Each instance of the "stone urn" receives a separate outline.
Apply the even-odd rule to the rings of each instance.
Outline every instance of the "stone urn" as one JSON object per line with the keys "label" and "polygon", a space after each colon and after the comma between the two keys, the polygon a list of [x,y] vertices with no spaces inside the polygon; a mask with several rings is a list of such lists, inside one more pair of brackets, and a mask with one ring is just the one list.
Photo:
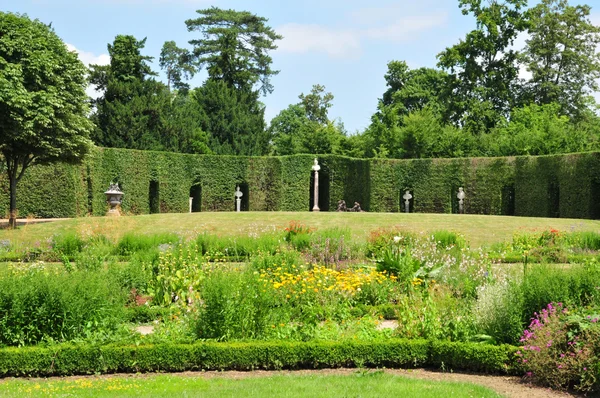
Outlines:
{"label": "stone urn", "polygon": [[108,205],[109,203],[109,208],[107,216],[120,216],[120,206],[122,202],[122,198],[124,194],[119,187],[118,183],[111,183],[108,190],[105,193],[107,200]]}

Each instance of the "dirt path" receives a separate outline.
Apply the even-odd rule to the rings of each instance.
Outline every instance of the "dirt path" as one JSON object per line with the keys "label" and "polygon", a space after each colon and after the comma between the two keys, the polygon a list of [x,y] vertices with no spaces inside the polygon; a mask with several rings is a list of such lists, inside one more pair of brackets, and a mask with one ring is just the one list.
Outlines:
{"label": "dirt path", "polygon": [[[388,374],[420,379],[436,381],[466,382],[485,386],[508,398],[555,398],[578,397],[569,393],[554,391],[530,385],[522,382],[521,378],[508,376],[494,376],[466,373],[446,373],[422,369],[412,369],[408,370],[398,369],[385,369],[384,373]],[[278,371],[234,371],[184,372],[170,374],[174,376],[208,378],[223,378],[240,379],[253,377],[323,375],[351,375],[360,371],[356,369],[324,369],[318,370]],[[118,378],[145,378],[157,375],[156,373],[148,373],[144,374],[128,375],[123,374],[92,376],[73,376],[68,379],[101,378],[105,379]],[[46,381],[55,380],[62,380],[66,378],[56,377],[42,379]],[[0,379],[0,385],[10,379]]]}

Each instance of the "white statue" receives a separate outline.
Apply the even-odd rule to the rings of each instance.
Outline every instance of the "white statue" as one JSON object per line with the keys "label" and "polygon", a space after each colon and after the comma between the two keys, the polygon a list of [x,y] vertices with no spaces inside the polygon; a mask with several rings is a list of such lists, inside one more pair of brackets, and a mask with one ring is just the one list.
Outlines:
{"label": "white statue", "polygon": [[410,190],[406,190],[405,195],[404,193],[403,198],[405,202],[405,212],[408,213],[410,212],[410,200],[414,197],[410,194]]}
{"label": "white statue", "polygon": [[315,157],[314,162],[312,169],[315,173],[314,178],[314,205],[312,211],[315,212],[321,211],[318,205],[319,201],[318,195],[319,191],[319,182],[318,178],[319,174],[320,166],[317,159]]}
{"label": "white statue", "polygon": [[459,205],[459,212],[460,214],[464,214],[464,200],[466,196],[464,191],[462,187],[459,187],[458,190],[457,197],[459,201],[458,203]]}
{"label": "white statue", "polygon": [[239,184],[236,188],[235,194],[236,200],[236,211],[239,212],[241,211],[241,198],[243,195],[243,194],[240,190]]}

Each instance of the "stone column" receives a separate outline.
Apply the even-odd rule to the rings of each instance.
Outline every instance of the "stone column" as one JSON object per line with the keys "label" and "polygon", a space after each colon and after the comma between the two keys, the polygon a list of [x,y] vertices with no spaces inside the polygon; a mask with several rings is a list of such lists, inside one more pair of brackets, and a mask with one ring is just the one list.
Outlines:
{"label": "stone column", "polygon": [[314,166],[313,164],[312,169],[314,172],[314,205],[312,211],[315,212],[319,212],[320,210],[319,205],[318,207],[319,199],[319,173],[320,167],[316,158],[314,160]]}
{"label": "stone column", "polygon": [[193,199],[193,197],[190,197],[189,200],[189,213],[192,213]]}

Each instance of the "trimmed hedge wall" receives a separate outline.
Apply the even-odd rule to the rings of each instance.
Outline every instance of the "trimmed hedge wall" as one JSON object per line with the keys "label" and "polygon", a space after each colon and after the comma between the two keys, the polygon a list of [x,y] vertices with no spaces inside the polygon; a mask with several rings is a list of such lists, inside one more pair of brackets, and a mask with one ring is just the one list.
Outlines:
{"label": "trimmed hedge wall", "polygon": [[[200,194],[200,190],[191,191],[192,185],[201,187],[200,210],[205,211],[234,211],[235,205],[234,188],[239,184],[244,192],[243,207],[251,211],[308,211],[311,207],[312,154],[280,157],[246,157],[195,155],[119,149],[96,148],[82,166],[57,165],[33,168],[27,172],[18,189],[18,203],[20,216],[53,217],[74,217],[88,214],[105,215],[107,208],[104,193],[111,181],[118,181],[125,193],[122,208],[126,214],[145,214],[153,212],[188,212],[189,196]],[[328,198],[328,203],[320,203],[321,208],[335,211],[338,199],[344,199],[349,207],[358,201],[364,210],[375,212],[403,212],[402,195],[408,188],[414,197],[412,207],[415,212],[456,213],[458,209],[456,194],[459,187],[464,187],[466,194],[465,213],[478,214],[581,218],[600,219],[600,152],[535,157],[391,160],[385,159],[356,159],[331,155],[317,156],[321,165],[320,182],[322,198]],[[8,213],[8,196],[6,176],[0,173],[0,215]]]}
{"label": "trimmed hedge wall", "polygon": [[171,372],[195,370],[311,369],[349,367],[377,367],[400,368],[426,367],[499,373],[518,373],[515,358],[516,347],[420,340],[390,340],[378,342],[296,342],[211,343],[127,346],[72,346],[66,345],[49,348],[35,347],[0,349],[0,377],[15,376],[45,376],[107,373],[160,372]]}

